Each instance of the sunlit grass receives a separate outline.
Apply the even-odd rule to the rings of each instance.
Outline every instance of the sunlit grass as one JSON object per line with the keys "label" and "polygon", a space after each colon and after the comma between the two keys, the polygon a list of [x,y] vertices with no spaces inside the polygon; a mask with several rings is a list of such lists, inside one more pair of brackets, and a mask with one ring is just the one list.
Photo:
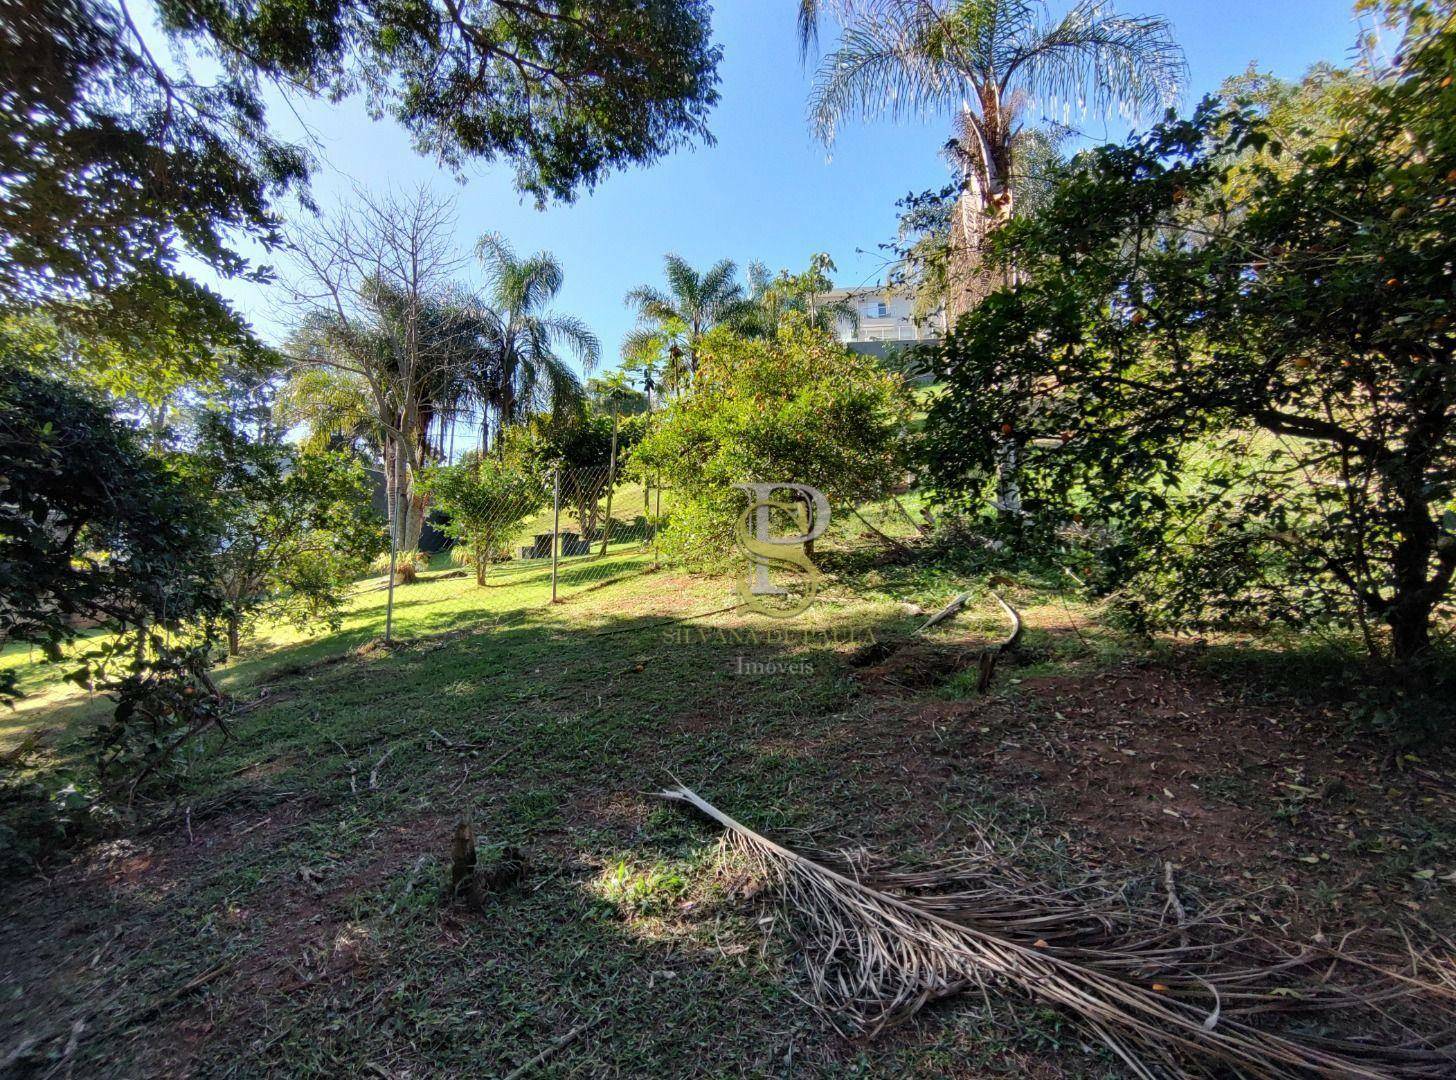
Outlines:
{"label": "sunlit grass", "polygon": [[[477,586],[473,572],[451,567],[447,553],[433,556],[429,569],[411,584],[395,586],[392,636],[402,642],[471,627],[486,628],[502,616],[551,606],[551,560],[509,561],[492,568],[485,587]],[[356,582],[336,628],[266,621],[255,625],[245,637],[240,655],[226,661],[215,674],[220,687],[228,692],[243,692],[283,669],[298,669],[341,656],[384,635],[388,594],[387,577],[370,577]],[[21,642],[0,651],[0,670],[15,670],[22,700],[0,715],[0,750],[16,744],[36,727],[72,730],[100,716],[110,703],[66,679],[78,657],[110,640],[110,633],[93,629],[65,648],[62,662],[49,663],[38,648]],[[651,552],[635,541],[610,545],[606,556],[579,556],[562,560],[558,572],[558,598],[568,600],[576,593],[646,569],[653,561]]]}

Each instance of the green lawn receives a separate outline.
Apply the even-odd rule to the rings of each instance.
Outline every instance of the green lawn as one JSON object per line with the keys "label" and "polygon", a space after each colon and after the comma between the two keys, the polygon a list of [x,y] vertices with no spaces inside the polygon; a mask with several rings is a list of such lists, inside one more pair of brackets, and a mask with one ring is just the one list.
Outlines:
{"label": "green lawn", "polygon": [[[504,1076],[579,1027],[536,1076],[1115,1076],[1114,1063],[1058,1014],[999,996],[988,1005],[976,994],[933,1008],[909,1028],[866,1045],[844,1042],[800,999],[807,991],[789,939],[705,827],[647,794],[680,779],[752,826],[804,845],[862,845],[910,865],[960,852],[985,825],[1015,844],[1035,835],[1036,872],[1069,873],[1084,828],[1052,812],[1024,773],[993,777],[997,764],[1044,742],[1065,707],[1029,687],[1086,686],[1131,649],[1083,604],[1030,582],[1012,591],[1029,622],[1024,659],[1001,673],[991,698],[978,698],[969,673],[923,687],[857,681],[846,657],[866,640],[906,635],[969,581],[946,568],[900,566],[868,557],[843,569],[811,611],[791,623],[730,611],[735,581],[655,570],[649,553],[634,549],[563,567],[560,604],[550,604],[549,569],[506,565],[486,589],[442,566],[397,593],[398,650],[359,649],[381,632],[382,583],[362,582],[339,631],[309,640],[283,627],[265,632],[223,678],[247,705],[227,740],[211,737],[169,799],[148,808],[150,823],[0,893],[0,1059],[31,1039],[26,1064],[78,1076]],[[450,833],[463,815],[472,817],[485,855],[511,844],[527,851],[528,878],[475,914],[441,903]],[[1003,618],[977,589],[974,603],[935,639],[971,648],[1004,632]],[[24,726],[79,730],[86,703],[53,699],[12,716],[11,738]],[[1398,870],[1381,863],[1393,890],[1411,887],[1411,866],[1431,866],[1448,840],[1435,824],[1416,854],[1405,840]],[[1335,865],[1295,866],[1340,911]],[[1222,787],[1250,806],[1262,796],[1241,765]],[[1105,856],[1107,874],[1146,869],[1130,851]],[[1152,823],[1186,846],[1186,826],[1154,811]],[[745,674],[753,662],[799,665],[793,674]],[[1298,816],[1287,821],[1291,845],[1313,830]]]}
{"label": "green lawn", "polygon": [[[472,626],[488,628],[499,614],[524,612],[551,603],[551,569],[549,560],[511,561],[492,567],[486,588],[476,586],[473,570],[453,569],[447,555],[433,556],[430,569],[415,583],[396,589],[394,636],[407,640]],[[385,577],[357,582],[336,630],[268,623],[254,629],[244,644],[243,655],[226,663],[218,674],[220,687],[235,694],[269,678],[281,668],[295,668],[341,656],[383,635],[387,594]],[[0,651],[0,669],[17,670],[22,699],[15,708],[0,715],[0,752],[13,745],[37,727],[55,730],[58,735],[94,719],[109,703],[91,697],[64,678],[68,665],[43,663],[38,649],[18,643]],[[610,543],[606,556],[579,556],[563,560],[558,571],[558,595],[566,600],[624,576],[640,574],[653,563],[652,551],[634,540]],[[66,651],[76,656],[98,643],[99,632],[89,632]]]}

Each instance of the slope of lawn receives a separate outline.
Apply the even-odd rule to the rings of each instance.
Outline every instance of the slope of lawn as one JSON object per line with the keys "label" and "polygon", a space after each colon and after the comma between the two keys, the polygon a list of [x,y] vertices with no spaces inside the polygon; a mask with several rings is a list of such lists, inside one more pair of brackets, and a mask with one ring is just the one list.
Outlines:
{"label": "slope of lawn", "polygon": [[[550,560],[505,563],[491,569],[487,588],[476,587],[473,569],[453,568],[447,554],[438,554],[417,581],[396,591],[394,635],[405,640],[469,626],[488,626],[495,613],[525,610],[550,603],[551,594]],[[254,627],[244,644],[243,655],[226,663],[217,674],[222,689],[240,693],[283,667],[295,667],[341,656],[383,635],[387,594],[387,579],[378,576],[357,582],[336,629],[272,623]],[[0,716],[0,752],[38,728],[53,730],[59,739],[72,728],[95,719],[108,704],[64,679],[70,665],[42,663],[38,648],[17,643],[0,651],[0,669],[16,670],[23,700]],[[563,559],[558,572],[558,593],[563,598],[623,576],[641,573],[652,561],[651,551],[634,540],[610,543],[606,555]],[[100,641],[100,632],[89,632],[67,649],[69,655],[79,655]]]}
{"label": "slope of lawn", "polygon": [[[364,582],[340,631],[309,642],[275,629],[227,674],[248,707],[141,826],[0,892],[0,1055],[36,1072],[87,1076],[506,1076],[548,1050],[536,1076],[1110,1076],[1118,1071],[1064,1016],[999,995],[959,997],[873,1044],[843,1041],[800,998],[808,991],[780,917],[718,847],[715,832],[647,794],[679,778],[749,825],[804,846],[862,846],[911,865],[962,852],[988,829],[1035,874],[1155,875],[1172,858],[1187,894],[1260,888],[1291,926],[1364,926],[1408,911],[1442,926],[1452,845],[1452,770],[1437,760],[1382,776],[1366,743],[1338,738],[1315,708],[1267,697],[1247,668],[1232,685],[1163,651],[1146,652],[1099,624],[1094,608],[1030,582],[1011,591],[1029,626],[1023,653],[982,697],[965,660],[1003,628],[985,593],[957,573],[876,559],[844,563],[819,604],[791,624],[730,610],[735,580],[653,570],[648,553],[631,551],[563,570],[562,603],[549,604],[549,569],[483,589],[442,567],[397,593],[400,649],[376,648],[383,592]],[[527,876],[473,912],[442,903],[449,838],[461,817],[472,818],[487,862],[507,844],[525,850]],[[849,663],[860,644],[905,635],[968,584],[974,595],[965,615],[925,644],[869,667]],[[1311,799],[1335,775],[1347,794]]]}

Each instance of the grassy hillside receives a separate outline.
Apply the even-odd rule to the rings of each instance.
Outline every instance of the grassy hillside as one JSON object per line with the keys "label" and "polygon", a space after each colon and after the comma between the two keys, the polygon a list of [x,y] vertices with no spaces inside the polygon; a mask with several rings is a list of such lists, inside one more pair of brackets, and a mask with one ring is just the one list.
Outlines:
{"label": "grassy hillside", "polygon": [[[382,618],[380,582],[363,582],[340,631],[310,642],[275,628],[224,675],[248,704],[227,740],[211,739],[170,801],[149,808],[148,823],[0,895],[0,1056],[79,1075],[504,1076],[574,1032],[541,1066],[540,1075],[1106,1076],[1115,1064],[1058,1014],[1004,997],[970,995],[933,1008],[906,1030],[864,1046],[842,1040],[800,999],[808,991],[778,914],[718,848],[716,833],[646,794],[679,778],[751,825],[804,846],[859,845],[911,865],[954,854],[990,835],[1035,875],[1150,875],[1172,858],[1188,895],[1262,887],[1272,911],[1293,925],[1367,925],[1413,904],[1427,920],[1448,917],[1440,875],[1451,869],[1451,774],[1436,762],[1387,778],[1366,767],[1372,748],[1329,738],[1330,723],[1306,707],[1262,700],[1247,670],[1234,685],[1164,654],[1147,654],[1098,624],[1094,608],[1030,582],[1012,592],[1029,625],[1024,651],[985,698],[974,692],[976,648],[1002,633],[1002,618],[979,590],[964,616],[920,648],[870,668],[848,663],[859,644],[904,635],[968,582],[949,572],[870,562],[832,583],[820,604],[791,625],[728,610],[735,581],[652,571],[648,555],[627,552],[567,570],[563,603],[549,604],[549,570],[483,589],[441,568],[397,594],[401,649],[369,648]],[[442,903],[449,838],[462,815],[473,818],[486,860],[508,844],[526,851],[528,876],[474,913]],[[18,714],[18,723],[75,730],[85,703],[53,701]],[[1350,799],[1310,800],[1280,783],[1313,792],[1338,775]]]}

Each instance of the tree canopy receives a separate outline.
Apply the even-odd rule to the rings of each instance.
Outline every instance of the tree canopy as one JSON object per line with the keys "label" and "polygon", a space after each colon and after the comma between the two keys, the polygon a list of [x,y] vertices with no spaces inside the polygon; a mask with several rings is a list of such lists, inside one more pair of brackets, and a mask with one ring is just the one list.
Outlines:
{"label": "tree canopy", "polygon": [[270,83],[289,93],[342,97],[362,91],[371,109],[403,123],[420,150],[462,168],[467,162],[505,160],[515,165],[517,186],[540,201],[571,198],[618,167],[650,163],[675,148],[710,139],[706,118],[715,102],[719,49],[710,42],[709,6],[701,0],[601,0],[543,5],[492,0],[398,4],[364,0],[318,3],[313,0],[158,0],[136,15],[123,0],[65,0],[40,4],[6,0],[0,7],[0,106],[7,118],[0,149],[0,314],[44,306],[51,315],[83,330],[86,343],[112,342],[133,371],[149,369],[158,380],[203,376],[219,346],[253,343],[246,325],[221,298],[181,270],[183,255],[196,258],[223,276],[261,275],[240,252],[239,237],[272,249],[282,240],[275,204],[287,192],[303,193],[311,165],[305,151],[270,134],[262,90]]}
{"label": "tree canopy", "polygon": [[1446,25],[1414,22],[1395,65],[1328,103],[1329,129],[1284,148],[1268,108],[1204,104],[1190,120],[1166,123],[1126,145],[1087,152],[1067,171],[1045,211],[1005,229],[1003,255],[1018,267],[1019,284],[990,295],[946,344],[941,365],[950,390],[931,410],[928,438],[932,473],[941,491],[980,499],[1008,444],[1025,457],[1027,532],[1055,530],[1100,554],[1105,587],[1133,588],[1149,615],[1178,626],[1231,618],[1361,627],[1372,649],[1411,663],[1428,653],[1433,609],[1449,594],[1456,567],[1456,333],[1450,317],[1456,178],[1456,32]]}
{"label": "tree canopy", "polygon": [[693,390],[654,415],[656,423],[633,451],[634,468],[656,477],[677,493],[671,525],[664,539],[667,550],[692,562],[712,562],[725,556],[743,496],[732,485],[746,482],[784,480],[811,485],[823,492],[834,506],[852,507],[887,494],[904,476],[904,436],[909,420],[909,399],[900,380],[887,372],[871,357],[851,353],[828,333],[810,326],[802,315],[790,313],[771,337],[746,337],[720,326],[701,341],[701,367]]}
{"label": "tree canopy", "polygon": [[85,620],[110,621],[123,627],[178,626],[190,618],[220,612],[224,600],[213,584],[211,559],[220,536],[216,516],[202,493],[160,457],[147,452],[133,428],[115,419],[103,404],[52,379],[4,363],[0,365],[0,599],[0,642],[25,641],[42,646],[52,658],[59,658],[59,646],[74,638]]}

